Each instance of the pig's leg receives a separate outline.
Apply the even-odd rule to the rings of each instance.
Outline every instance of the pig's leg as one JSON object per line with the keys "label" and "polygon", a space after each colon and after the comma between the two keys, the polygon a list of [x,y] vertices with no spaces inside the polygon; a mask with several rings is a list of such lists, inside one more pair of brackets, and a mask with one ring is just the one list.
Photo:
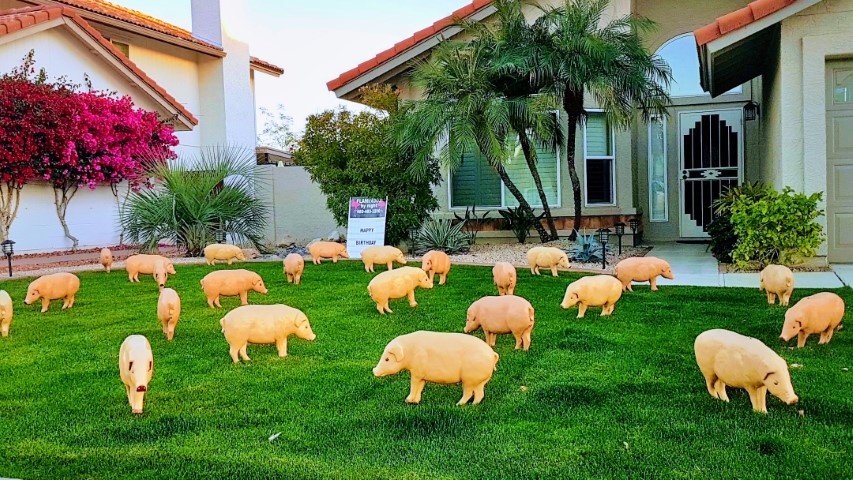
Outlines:
{"label": "pig's leg", "polygon": [[387,269],[390,271],[391,270],[393,270],[393,261],[388,261],[386,265],[387,265]]}
{"label": "pig's leg", "polygon": [[365,271],[369,273],[370,271],[371,273],[372,264],[365,262]]}
{"label": "pig's leg", "polygon": [[293,275],[288,273],[289,274],[286,274],[288,284],[289,283],[293,283]]}
{"label": "pig's leg", "polygon": [[74,304],[75,300],[75,295],[70,295],[72,296],[66,297],[63,307],[63,309],[72,308]]}
{"label": "pig's leg", "polygon": [[626,289],[629,291],[633,291],[632,286],[632,282],[633,281],[629,280],[628,281],[625,285],[625,289]]}
{"label": "pig's leg", "polygon": [[586,304],[582,302],[578,304],[578,313],[577,318],[584,318],[586,310],[588,308]]}
{"label": "pig's leg", "polygon": [[531,325],[528,329],[524,331],[522,335],[523,343],[523,349],[524,351],[528,351],[531,345],[531,337],[533,326]]}
{"label": "pig's leg", "polygon": [[826,338],[824,343],[829,343],[835,332],[836,328],[831,326],[825,331],[825,334]]}
{"label": "pig's leg", "polygon": [[721,379],[717,378],[715,383],[716,397],[724,401],[729,402],[729,398],[726,391],[726,385]]}
{"label": "pig's leg", "polygon": [[128,399],[129,405],[133,406],[133,393],[128,385],[126,385],[125,384],[126,392]]}
{"label": "pig's leg", "polygon": [[410,306],[413,308],[417,307],[417,303],[415,299],[415,295],[414,288],[412,288],[407,294]]}
{"label": "pig's leg", "polygon": [[523,334],[517,334],[513,333],[514,336],[516,340],[515,348],[513,349],[517,350],[521,348],[523,342],[522,335]]}
{"label": "pig's leg", "polygon": [[487,331],[484,328],[484,333],[486,338],[487,344],[488,345],[492,347],[496,346],[496,342],[497,334]]}
{"label": "pig's leg", "polygon": [[233,361],[233,363],[239,363],[239,348],[233,345],[229,347],[229,353]]}
{"label": "pig's leg", "polygon": [[655,276],[650,279],[651,291],[657,291],[658,289],[656,284],[657,278],[657,276]]}
{"label": "pig's leg", "polygon": [[506,294],[506,288],[499,285],[497,285],[498,291],[501,296]]}
{"label": "pig's leg", "polygon": [[381,314],[384,315],[385,313],[385,308],[382,302],[380,301],[379,300],[376,304],[377,311]]}
{"label": "pig's leg", "polygon": [[464,382],[463,383],[463,394],[461,398],[457,403],[458,406],[460,406],[468,403],[472,397],[474,393],[474,388],[470,385]]}
{"label": "pig's leg", "polygon": [[508,287],[507,286],[506,293],[509,295],[513,295],[515,286],[516,285],[512,284]]}
{"label": "pig's leg", "polygon": [[285,357],[288,355],[287,350],[287,337],[285,337],[275,343],[278,351],[279,357]]}
{"label": "pig's leg", "polygon": [[210,308],[215,308],[214,305],[214,297],[208,297],[207,301],[209,305]]}
{"label": "pig's leg", "polygon": [[428,273],[429,282],[432,283],[434,282],[434,278],[435,272],[432,270],[431,269]]}
{"label": "pig's leg", "polygon": [[412,375],[411,379],[411,383],[410,394],[405,398],[406,403],[415,404],[420,403],[421,399],[422,391],[425,385],[425,381],[421,378]]}
{"label": "pig's leg", "polygon": [[780,304],[783,306],[788,306],[792,292],[793,291],[787,291],[781,296],[780,300]]}
{"label": "pig's leg", "polygon": [[798,338],[797,347],[799,348],[803,348],[809,335],[809,334],[801,330],[798,334]]}
{"label": "pig's leg", "polygon": [[43,297],[42,300],[42,307],[41,311],[42,313],[47,312],[49,308],[50,300],[46,298]]}
{"label": "pig's leg", "polygon": [[248,357],[247,352],[247,343],[244,343],[240,349],[239,350],[240,355],[244,361],[248,361],[252,360]]}
{"label": "pig's leg", "polygon": [[474,397],[473,404],[479,404],[484,397],[484,391],[485,385],[488,380],[487,380],[477,385],[474,389]]}
{"label": "pig's leg", "polygon": [[446,272],[442,274],[440,274],[439,285],[443,285],[445,284],[448,273]]}
{"label": "pig's leg", "polygon": [[221,296],[217,295],[214,300],[214,303],[217,308],[221,308],[220,297]]}
{"label": "pig's leg", "polygon": [[761,413],[767,413],[766,407],[763,405],[766,400],[766,387],[760,387],[756,388],[747,388],[748,393],[750,397],[751,403],[754,410]]}
{"label": "pig's leg", "polygon": [[301,274],[297,274],[299,275],[295,275],[295,284],[300,284],[301,282]]}
{"label": "pig's leg", "polygon": [[718,398],[716,391],[715,381],[716,383],[716,377],[712,375],[713,376],[705,376],[706,387],[710,395],[714,398]]}
{"label": "pig's leg", "polygon": [[775,304],[775,298],[777,296],[773,293],[769,291],[766,292],[767,298],[767,300],[768,304],[772,305]]}
{"label": "pig's leg", "polygon": [[246,291],[241,291],[239,295],[241,301],[241,305],[247,305],[248,303],[248,290],[244,290]]}
{"label": "pig's leg", "polygon": [[337,255],[335,255],[332,257],[333,263],[337,263],[339,256]]}
{"label": "pig's leg", "polygon": [[552,265],[550,269],[551,269],[552,275],[553,277],[557,277],[558,275],[557,265]]}

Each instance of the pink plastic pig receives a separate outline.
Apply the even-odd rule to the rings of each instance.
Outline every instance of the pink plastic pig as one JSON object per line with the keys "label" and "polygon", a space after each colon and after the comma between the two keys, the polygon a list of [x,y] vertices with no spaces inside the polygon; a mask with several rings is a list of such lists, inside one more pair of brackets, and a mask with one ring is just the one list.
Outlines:
{"label": "pink plastic pig", "polygon": [[422,259],[422,269],[429,274],[430,283],[434,281],[434,277],[437,273],[439,276],[439,285],[444,285],[451,266],[451,262],[450,258],[445,252],[436,250],[431,250],[424,255]]}
{"label": "pink plastic pig", "polygon": [[414,404],[420,403],[425,382],[444,384],[463,383],[463,394],[457,405],[464,405],[473,397],[473,404],[479,404],[483,400],[485,385],[490,381],[500,356],[479,338],[459,333],[444,333],[424,331],[418,331],[408,334],[399,336],[389,342],[373,372],[374,376],[381,377],[392,375],[407,369],[411,375],[411,390],[405,401]]}
{"label": "pink plastic pig", "polygon": [[8,293],[4,290],[0,290],[0,335],[5,337],[9,336],[10,328],[13,318],[13,303]]}
{"label": "pink plastic pig", "polygon": [[79,278],[75,275],[70,273],[63,272],[42,276],[30,283],[24,303],[29,306],[40,298],[42,299],[42,313],[47,312],[49,307],[50,301],[62,298],[64,301],[62,309],[72,308],[75,301],[75,297],[79,290],[80,284]]}
{"label": "pink plastic pig", "polygon": [[337,263],[339,257],[347,259],[349,258],[345,245],[336,242],[322,241],[317,241],[308,246],[308,251],[312,258],[314,264],[320,264],[323,258],[332,258],[333,263]]}
{"label": "pink plastic pig", "polygon": [[158,317],[162,325],[163,332],[166,336],[167,340],[171,341],[174,337],[175,329],[180,317],[181,309],[181,301],[179,295],[174,289],[169,288],[165,288],[160,292],[157,309]]}
{"label": "pink plastic pig", "polygon": [[512,334],[516,341],[515,349],[523,348],[526,352],[531,346],[531,334],[534,327],[534,308],[526,299],[512,295],[503,296],[486,296],[472,303],[467,312],[467,320],[464,329],[464,333],[471,333],[482,327],[488,345],[494,348],[498,334]]}
{"label": "pink plastic pig", "polygon": [[498,289],[499,295],[513,295],[517,282],[517,275],[515,267],[511,264],[507,262],[496,262],[496,263],[492,270],[494,283]]}
{"label": "pink plastic pig", "polygon": [[708,392],[711,396],[729,402],[725,386],[746,389],[749,394],[753,409],[762,413],[767,413],[766,402],[767,391],[789,405],[797,404],[798,398],[793,389],[787,363],[778,355],[759,340],[722,329],[704,331],[695,340],[694,347],[697,363],[705,379]]}
{"label": "pink plastic pig", "polygon": [[113,261],[113,256],[109,248],[102,248],[100,252],[100,262],[103,267],[107,273],[110,273]]}
{"label": "pink plastic pig", "polygon": [[778,294],[781,306],[788,306],[790,298],[794,289],[794,274],[788,267],[781,265],[768,265],[760,272],[760,282],[759,289],[766,292],[768,304],[774,304]]}
{"label": "pink plastic pig", "polygon": [[803,298],[786,311],[785,319],[780,337],[783,341],[788,341],[796,335],[798,339],[797,348],[803,348],[810,334],[820,334],[819,344],[829,343],[835,331],[839,329],[845,313],[845,307],[843,299],[835,293],[827,292],[822,292]]}
{"label": "pink plastic pig", "polygon": [[429,281],[427,273],[413,267],[404,268],[383,272],[374,277],[368,285],[368,291],[371,298],[376,303],[376,307],[380,314],[393,313],[389,306],[389,300],[407,297],[412,308],[417,306],[414,292],[417,287],[429,289],[433,288],[433,283]]}
{"label": "pink plastic pig", "polygon": [[225,244],[210,244],[205,247],[203,251],[207,265],[215,265],[217,260],[226,261],[230,266],[235,258],[240,261],[245,261],[246,258],[241,248],[235,245]]}
{"label": "pink plastic pig", "polygon": [[577,318],[583,318],[588,307],[602,307],[601,316],[607,316],[612,314],[616,303],[621,297],[623,290],[622,282],[610,275],[595,275],[580,278],[568,286],[560,306],[565,310],[579,304]]}
{"label": "pink plastic pig", "polygon": [[396,262],[405,265],[406,261],[401,250],[395,247],[389,246],[372,246],[365,248],[362,252],[361,257],[367,272],[374,272],[374,264],[386,264],[389,271],[393,269],[393,263]]}
{"label": "pink plastic pig", "polygon": [[119,356],[119,367],[121,379],[125,386],[128,400],[134,414],[143,414],[144,395],[148,390],[148,385],[153,375],[153,354],[148,340],[143,335],[131,335],[126,338],[121,345]]}
{"label": "pink plastic pig", "polygon": [[285,257],[283,264],[283,271],[287,278],[288,283],[300,284],[302,275],[304,268],[304,259],[300,254],[292,253]]}
{"label": "pink plastic pig", "polygon": [[558,267],[565,268],[569,268],[570,264],[566,252],[556,247],[533,247],[528,251],[527,256],[531,274],[536,275],[540,274],[539,268],[549,268],[554,277],[558,276]]}
{"label": "pink plastic pig", "polygon": [[[172,261],[166,257],[159,255],[137,254],[129,257],[126,261],[126,268],[130,282],[139,282],[139,274],[146,274],[155,275],[158,285],[165,285],[166,278],[167,274],[176,274]],[[160,278],[157,278],[158,274]]]}
{"label": "pink plastic pig", "polygon": [[260,275],[254,272],[243,269],[236,269],[234,270],[220,270],[209,273],[200,282],[207,299],[210,308],[221,307],[220,300],[220,296],[239,296],[241,301],[241,305],[248,305],[248,292],[251,290],[263,294],[269,293]]}
{"label": "pink plastic pig", "polygon": [[247,352],[247,344],[275,344],[280,357],[287,357],[287,337],[294,334],[299,338],[310,341],[315,340],[316,336],[313,332],[306,316],[302,311],[282,304],[274,305],[248,305],[235,308],[223,317],[220,322],[224,335],[230,347],[230,355],[234,363],[238,363],[241,356],[244,361],[250,361]]}
{"label": "pink plastic pig", "polygon": [[658,290],[656,283],[658,276],[662,276],[668,279],[675,279],[669,263],[657,257],[646,256],[644,257],[631,257],[618,262],[615,268],[616,272],[616,276],[622,284],[624,289],[626,289],[633,292],[631,282],[650,282],[652,292]]}

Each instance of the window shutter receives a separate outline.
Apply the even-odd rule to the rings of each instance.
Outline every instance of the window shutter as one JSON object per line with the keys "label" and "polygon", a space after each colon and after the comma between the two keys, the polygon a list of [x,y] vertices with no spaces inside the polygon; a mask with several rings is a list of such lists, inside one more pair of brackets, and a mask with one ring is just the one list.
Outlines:
{"label": "window shutter", "polygon": [[487,207],[499,207],[501,203],[501,181],[499,176],[483,157],[478,154],[465,153],[461,163],[452,173],[451,186],[452,207],[480,206]]}

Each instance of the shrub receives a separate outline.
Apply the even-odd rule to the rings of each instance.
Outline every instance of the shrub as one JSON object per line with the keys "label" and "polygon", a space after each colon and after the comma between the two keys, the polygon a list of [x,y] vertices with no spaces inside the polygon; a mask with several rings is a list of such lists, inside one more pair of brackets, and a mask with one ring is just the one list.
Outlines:
{"label": "shrub", "polygon": [[732,259],[739,268],[746,268],[751,261],[757,261],[762,265],[772,262],[797,263],[804,257],[814,256],[824,237],[823,229],[815,220],[824,213],[817,207],[822,198],[822,192],[809,195],[794,192],[790,187],[786,187],[780,192],[765,187],[755,191],[733,195],[731,206],[727,208],[731,213],[731,221],[737,242],[732,254]]}
{"label": "shrub", "polygon": [[460,222],[455,224],[450,220],[438,219],[430,218],[422,224],[420,230],[415,234],[414,243],[415,251],[423,253],[429,250],[439,250],[449,254],[454,254],[467,251],[469,246],[468,239],[463,231],[465,222]]}
{"label": "shrub", "polygon": [[491,211],[488,210],[480,215],[477,215],[476,210],[476,205],[470,207],[466,207],[464,218],[454,211],[454,217],[459,221],[464,224],[462,231],[466,238],[469,245],[473,245],[476,241],[478,235],[480,231],[481,224],[486,220],[486,218]]}
{"label": "shrub", "polygon": [[505,228],[512,230],[514,234],[520,243],[524,243],[529,235],[529,230],[539,223],[544,216],[544,214],[537,216],[524,210],[520,207],[511,207],[505,210],[499,210],[498,212],[504,219]]}
{"label": "shrub", "polygon": [[725,213],[723,214],[718,214],[708,226],[707,230],[710,237],[710,249],[714,257],[719,261],[725,263],[732,263],[732,253],[736,246],[737,240],[737,236],[731,223],[731,213]]}
{"label": "shrub", "polygon": [[570,243],[565,250],[569,257],[573,261],[586,263],[595,262],[599,262],[603,260],[604,250],[602,244],[597,239],[595,234],[583,235],[576,231],[576,240]]}
{"label": "shrub", "polygon": [[121,215],[121,221],[129,241],[141,244],[145,250],[155,250],[160,240],[166,240],[186,250],[190,256],[199,256],[206,245],[221,240],[222,235],[228,235],[235,243],[250,243],[260,250],[263,231],[267,221],[268,209],[254,193],[256,186],[254,153],[226,146],[201,150],[197,158],[155,164],[151,175],[161,180],[161,186],[132,193]]}

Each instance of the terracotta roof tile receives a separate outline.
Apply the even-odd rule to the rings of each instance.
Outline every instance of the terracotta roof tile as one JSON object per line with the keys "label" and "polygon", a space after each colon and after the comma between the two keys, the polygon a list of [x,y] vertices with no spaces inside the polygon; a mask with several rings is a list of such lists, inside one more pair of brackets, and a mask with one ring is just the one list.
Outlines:
{"label": "terracotta roof tile", "polygon": [[139,68],[134,63],[118,50],[85,20],[72,10],[66,7],[57,5],[53,6],[28,7],[0,12],[0,35],[9,34],[27,27],[35,25],[64,16],[71,20],[105,48],[145,83],[155,90],[161,97],[194,125],[198,125],[198,120],[186,108]]}
{"label": "terracotta roof tile", "polygon": [[430,26],[418,31],[411,36],[397,43],[393,46],[379,53],[371,59],[363,62],[356,67],[345,72],[327,83],[327,88],[332,92],[359,76],[381,65],[418,44],[434,36],[457,21],[473,14],[492,3],[491,0],[475,0],[470,4],[456,10],[450,15],[435,22]]}
{"label": "terracotta roof tile", "polygon": [[275,72],[279,76],[284,73],[284,69],[276,65],[253,56],[250,59],[250,65],[257,66],[265,70]]}
{"label": "terracotta roof tile", "polygon": [[741,28],[782,9],[796,2],[798,0],[755,0],[744,7],[717,18],[715,21],[694,31],[694,35],[698,46],[702,46],[727,34],[728,33]]}

